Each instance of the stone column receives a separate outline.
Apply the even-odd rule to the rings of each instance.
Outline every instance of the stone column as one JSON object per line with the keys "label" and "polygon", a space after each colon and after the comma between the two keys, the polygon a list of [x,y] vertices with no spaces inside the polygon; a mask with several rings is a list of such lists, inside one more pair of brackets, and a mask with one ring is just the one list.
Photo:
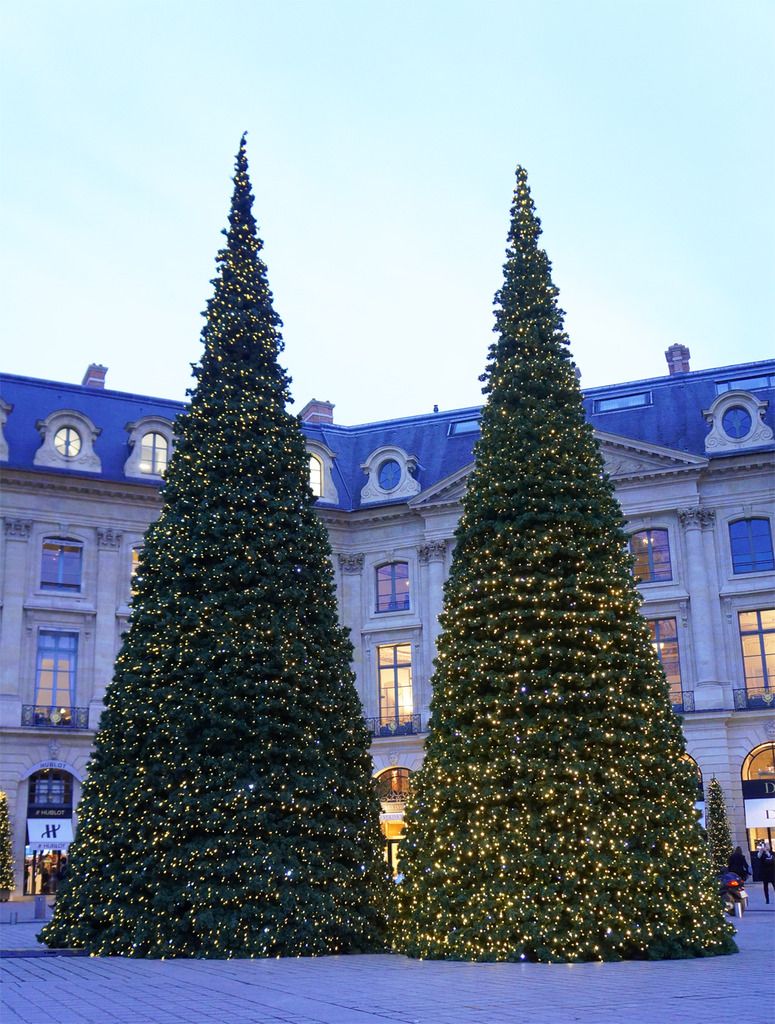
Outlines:
{"label": "stone column", "polygon": [[21,682],[24,636],[23,624],[25,591],[27,580],[27,561],[29,554],[29,541],[32,523],[28,520],[6,518],[4,523],[5,541],[5,563],[3,567],[5,578],[3,595],[2,642],[0,646],[0,676],[2,691],[0,698],[0,725],[11,728],[20,726],[22,695]]}
{"label": "stone column", "polygon": [[709,566],[716,562],[706,563],[706,546],[702,536],[703,528],[712,527],[716,513],[710,509],[690,508],[678,510],[679,521],[685,533],[687,558],[686,567],[687,587],[690,599],[692,637],[696,671],[695,702],[697,710],[722,708],[724,704],[724,688],[720,678],[716,648],[717,636],[717,595],[712,593],[709,578]]}
{"label": "stone column", "polygon": [[436,655],[436,641],[440,631],[439,616],[443,608],[443,591],[447,543],[445,539],[428,541],[417,549],[420,564],[423,568],[425,578],[423,610],[422,620],[424,629],[423,647],[425,654],[424,682],[422,695],[422,712],[424,720],[428,717],[431,695],[431,680],[433,669],[433,660]]}
{"label": "stone column", "polygon": [[356,685],[364,710],[364,714],[368,717],[373,716],[373,700],[369,700],[366,691],[366,678],[368,674],[364,670],[361,639],[363,627],[363,586],[362,582],[365,557],[363,553],[338,553],[338,560],[340,575],[339,583],[340,619],[343,625],[350,629],[354,647],[353,668],[356,675]]}
{"label": "stone column", "polygon": [[105,689],[113,674],[116,655],[116,612],[119,601],[120,578],[122,534],[109,527],[97,529],[98,555],[95,601],[96,613],[94,644],[93,673],[91,692],[86,689],[90,699],[89,727],[96,730],[102,709]]}

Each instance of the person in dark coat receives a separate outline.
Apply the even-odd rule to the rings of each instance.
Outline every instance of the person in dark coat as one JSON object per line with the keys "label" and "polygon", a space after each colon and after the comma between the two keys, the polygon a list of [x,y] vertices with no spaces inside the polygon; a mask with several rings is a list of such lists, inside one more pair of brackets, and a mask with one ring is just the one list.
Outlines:
{"label": "person in dark coat", "polygon": [[739,845],[738,845],[730,856],[728,863],[728,869],[741,877],[744,883],[750,874],[750,868]]}
{"label": "person in dark coat", "polygon": [[766,903],[769,904],[769,888],[771,884],[775,892],[775,858],[769,844],[760,840],[757,844],[756,856],[759,862],[759,875],[763,888]]}

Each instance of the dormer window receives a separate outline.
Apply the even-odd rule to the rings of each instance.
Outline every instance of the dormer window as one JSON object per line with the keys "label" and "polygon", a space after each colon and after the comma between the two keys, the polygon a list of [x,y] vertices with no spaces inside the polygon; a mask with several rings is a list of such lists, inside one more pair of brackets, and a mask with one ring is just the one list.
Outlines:
{"label": "dormer window", "polygon": [[420,484],[413,475],[417,467],[417,459],[395,445],[386,445],[374,451],[361,467],[369,478],[361,492],[361,503],[366,504],[381,501],[389,501],[401,498],[410,498],[419,493]]}
{"label": "dormer window", "polygon": [[338,493],[334,482],[333,471],[336,454],[328,446],[317,440],[305,438],[308,456],[309,478],[309,484],[314,497],[320,502],[335,504],[339,502]]}
{"label": "dormer window", "polygon": [[773,438],[773,429],[763,420],[769,403],[759,399],[749,391],[737,390],[728,390],[719,395],[707,410],[703,410],[703,416],[711,428],[705,439],[705,449],[707,453],[725,452],[729,453],[770,443]]}
{"label": "dormer window", "polygon": [[142,436],[139,466],[140,472],[152,474],[161,475],[166,471],[168,461],[169,443],[165,435],[156,431],[151,431]]}
{"label": "dormer window", "polygon": [[62,427],[57,430],[54,436],[54,447],[61,455],[67,458],[73,458],[77,456],[81,449],[81,438],[79,432],[73,427],[68,425]]}
{"label": "dormer window", "polygon": [[323,496],[323,467],[320,459],[314,455],[309,455],[309,482],[313,494],[317,499]]}
{"label": "dormer window", "polygon": [[130,433],[129,440],[130,454],[124,465],[124,474],[129,477],[154,477],[158,480],[162,478],[167,469],[173,448],[172,422],[160,417],[146,417],[136,422],[127,424],[126,428]]}
{"label": "dormer window", "polygon": [[32,462],[36,466],[96,473],[101,472],[101,462],[94,449],[94,443],[102,431],[87,416],[75,410],[64,409],[52,413],[43,420],[37,421],[36,426],[41,435],[42,442],[36,453]]}

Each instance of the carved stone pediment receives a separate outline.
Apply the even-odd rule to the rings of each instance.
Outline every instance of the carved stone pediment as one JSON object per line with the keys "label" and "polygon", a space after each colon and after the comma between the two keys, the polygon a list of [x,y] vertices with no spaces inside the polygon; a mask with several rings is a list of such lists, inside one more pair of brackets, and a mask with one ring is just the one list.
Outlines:
{"label": "carved stone pediment", "polygon": [[617,435],[596,431],[596,436],[600,443],[606,471],[613,480],[635,479],[664,474],[671,474],[695,471],[707,465],[707,459],[684,452],[633,440]]}

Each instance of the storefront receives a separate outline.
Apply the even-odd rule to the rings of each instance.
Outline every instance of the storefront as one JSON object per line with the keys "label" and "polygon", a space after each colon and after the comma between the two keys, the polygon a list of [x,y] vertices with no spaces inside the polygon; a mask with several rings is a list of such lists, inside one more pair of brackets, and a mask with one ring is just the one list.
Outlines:
{"label": "storefront", "polygon": [[380,824],[385,843],[384,856],[394,877],[399,874],[399,848],[405,834],[404,811],[410,788],[410,770],[402,767],[394,767],[382,772],[375,780],[376,788],[381,807]]}
{"label": "storefront", "polygon": [[50,767],[37,770],[28,780],[27,815],[23,891],[25,895],[40,894],[55,895],[66,865],[68,848],[74,837],[73,814],[73,777],[66,769]]}
{"label": "storefront", "polygon": [[744,760],[741,775],[741,781],[744,804],[745,822],[754,880],[758,880],[758,860],[755,855],[756,845],[759,841],[769,842],[771,850],[775,845],[775,743],[765,743],[753,749]]}

